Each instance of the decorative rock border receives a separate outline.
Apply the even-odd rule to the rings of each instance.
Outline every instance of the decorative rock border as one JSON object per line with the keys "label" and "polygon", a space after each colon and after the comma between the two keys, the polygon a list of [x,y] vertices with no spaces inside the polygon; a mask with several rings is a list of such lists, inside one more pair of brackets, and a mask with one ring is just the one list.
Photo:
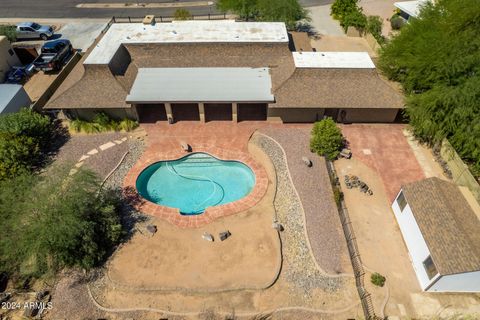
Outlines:
{"label": "decorative rock border", "polygon": [[248,209],[254,206],[262,199],[266,192],[268,185],[268,179],[267,174],[264,168],[248,154],[240,151],[230,150],[208,145],[196,145],[193,152],[201,152],[209,154],[221,160],[239,161],[244,163],[251,168],[255,175],[255,185],[252,191],[246,196],[240,200],[222,205],[207,208],[203,214],[195,215],[181,215],[178,209],[159,205],[149,201],[140,196],[136,190],[136,181],[138,176],[144,169],[153,164],[160,161],[166,161],[179,159],[189,154],[180,148],[172,150],[164,150],[156,152],[148,149],[142,157],[130,170],[127,174],[124,180],[124,190],[132,191],[136,197],[142,201],[132,204],[137,211],[161,218],[181,228],[197,228],[212,222],[216,219],[231,215]]}

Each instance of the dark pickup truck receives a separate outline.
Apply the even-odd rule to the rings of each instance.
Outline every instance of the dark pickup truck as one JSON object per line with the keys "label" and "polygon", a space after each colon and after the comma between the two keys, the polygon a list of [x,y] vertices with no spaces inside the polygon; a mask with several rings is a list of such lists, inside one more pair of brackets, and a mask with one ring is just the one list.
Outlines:
{"label": "dark pickup truck", "polygon": [[63,39],[56,40],[47,42],[43,45],[41,49],[41,53],[33,62],[34,66],[37,71],[43,70],[44,71],[56,71],[61,70],[63,66],[65,61],[73,54],[73,49],[71,44],[69,40]]}

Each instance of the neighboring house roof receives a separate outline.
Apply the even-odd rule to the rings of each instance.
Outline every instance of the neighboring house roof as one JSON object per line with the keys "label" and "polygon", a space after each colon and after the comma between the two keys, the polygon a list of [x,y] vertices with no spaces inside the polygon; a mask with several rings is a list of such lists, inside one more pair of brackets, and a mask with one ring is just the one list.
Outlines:
{"label": "neighboring house roof", "polygon": [[403,99],[399,93],[380,78],[375,69],[356,69],[334,68],[297,68],[291,77],[275,91],[276,103],[271,107],[287,108],[291,107],[306,108],[388,108],[399,109],[404,107]]}
{"label": "neighboring house roof", "polygon": [[410,16],[412,17],[416,17],[419,15],[421,7],[430,1],[428,0],[418,0],[414,1],[409,1],[395,2],[394,5],[397,8],[406,13]]}
{"label": "neighboring house roof", "polygon": [[140,68],[129,94],[126,99],[127,103],[133,103],[137,104],[146,103],[179,102],[229,102],[233,101],[244,102],[273,102],[271,79],[268,68]]}
{"label": "neighboring house roof", "polygon": [[[20,91],[24,90],[22,86],[23,85],[15,84],[0,84],[0,114],[5,113],[3,112],[8,112],[7,108],[11,102],[17,95]],[[24,106],[25,107],[29,105]]]}
{"label": "neighboring house roof", "polygon": [[439,273],[445,275],[469,272],[480,270],[480,221],[457,186],[453,183],[434,177],[405,185],[402,190],[429,249],[432,258]]}
{"label": "neighboring house roof", "polygon": [[323,68],[346,69],[375,69],[375,65],[367,52],[292,52],[296,68]]}
{"label": "neighboring house roof", "polygon": [[284,23],[278,22],[236,22],[233,20],[220,20],[218,21],[178,21],[170,23],[158,23],[154,25],[146,25],[139,23],[113,24],[92,51],[84,63],[87,64],[108,64],[121,44],[155,44],[178,43],[288,43],[289,39]]}

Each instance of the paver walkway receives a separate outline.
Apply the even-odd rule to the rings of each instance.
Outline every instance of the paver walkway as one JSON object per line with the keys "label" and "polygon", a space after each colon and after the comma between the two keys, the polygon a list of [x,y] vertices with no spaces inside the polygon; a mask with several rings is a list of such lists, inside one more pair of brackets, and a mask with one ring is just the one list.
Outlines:
{"label": "paver walkway", "polygon": [[379,124],[355,124],[351,125],[341,125],[342,132],[348,141],[354,157],[358,159],[371,168],[378,172],[384,185],[389,200],[393,201],[398,193],[402,185],[425,178],[424,173],[415,156],[403,132],[405,126],[400,124],[387,124],[383,125]]}

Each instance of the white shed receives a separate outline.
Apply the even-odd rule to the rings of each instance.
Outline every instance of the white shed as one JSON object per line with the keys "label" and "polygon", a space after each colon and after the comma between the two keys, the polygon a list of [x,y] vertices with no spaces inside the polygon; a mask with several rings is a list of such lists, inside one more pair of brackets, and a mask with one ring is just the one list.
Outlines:
{"label": "white shed", "polygon": [[30,106],[32,102],[28,95],[22,86],[17,84],[0,84],[0,115],[8,113],[18,112],[21,108]]}
{"label": "white shed", "polygon": [[432,292],[480,292],[480,233],[479,206],[472,197],[465,197],[466,193],[453,183],[433,177],[403,186],[393,203],[392,208],[399,226],[415,272],[422,290]]}

